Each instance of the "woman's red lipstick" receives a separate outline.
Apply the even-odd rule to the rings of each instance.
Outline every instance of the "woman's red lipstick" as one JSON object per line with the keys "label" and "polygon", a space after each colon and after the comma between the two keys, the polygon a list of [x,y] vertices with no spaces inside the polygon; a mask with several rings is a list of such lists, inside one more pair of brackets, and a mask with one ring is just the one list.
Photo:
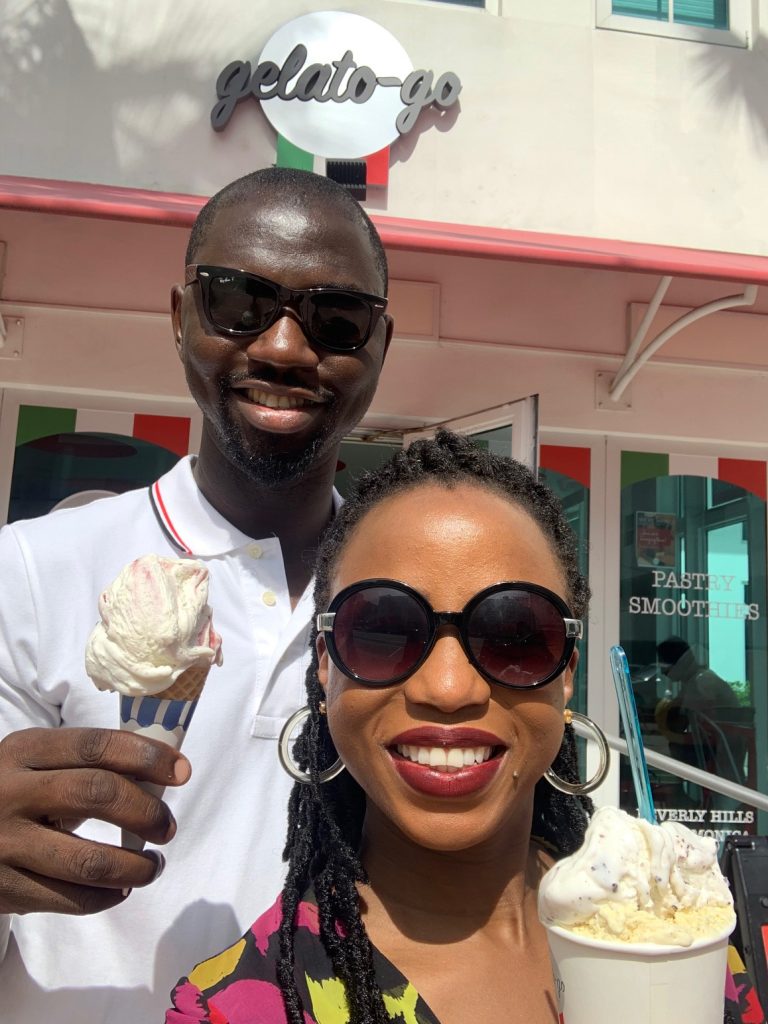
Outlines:
{"label": "woman's red lipstick", "polygon": [[[395,769],[403,780],[414,790],[429,796],[452,798],[468,796],[482,789],[490,783],[501,765],[506,746],[499,737],[485,731],[466,727],[451,728],[435,726],[425,726],[405,731],[395,737],[387,747]],[[490,755],[487,759],[460,767],[440,766],[418,763],[399,749],[404,747],[473,750],[480,748],[490,748]]]}

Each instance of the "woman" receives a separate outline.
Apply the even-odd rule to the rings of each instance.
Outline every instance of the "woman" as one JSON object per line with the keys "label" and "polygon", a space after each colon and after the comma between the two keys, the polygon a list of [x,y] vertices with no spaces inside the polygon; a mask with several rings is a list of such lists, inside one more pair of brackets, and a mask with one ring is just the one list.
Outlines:
{"label": "woman", "polygon": [[591,803],[583,796],[566,795],[552,786],[578,783],[573,730],[563,722],[578,657],[575,642],[588,599],[588,585],[578,570],[572,535],[554,497],[522,465],[486,454],[461,437],[442,432],[434,442],[417,442],[364,481],[333,522],[319,550],[315,590],[318,614],[314,661],[308,673],[307,721],[292,756],[307,772],[292,794],[286,852],[290,867],[281,898],[234,947],[199,966],[177,986],[167,1024],[204,1020],[214,1024],[303,1024],[467,1024],[554,1022],[558,1019],[546,938],[535,911],[538,883],[554,858],[581,845]]}

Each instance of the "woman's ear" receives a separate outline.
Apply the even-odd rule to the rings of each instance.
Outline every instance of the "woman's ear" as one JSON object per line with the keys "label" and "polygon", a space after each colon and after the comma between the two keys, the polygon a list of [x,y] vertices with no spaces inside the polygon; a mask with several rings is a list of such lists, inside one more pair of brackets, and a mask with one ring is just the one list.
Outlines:
{"label": "woman's ear", "polygon": [[580,653],[577,647],[574,650],[564,672],[563,681],[564,699],[566,706],[573,697],[573,684]]}
{"label": "woman's ear", "polygon": [[328,666],[329,658],[325,641],[323,634],[319,633],[316,638],[315,645],[318,658],[318,679],[324,693],[326,692],[328,680]]}

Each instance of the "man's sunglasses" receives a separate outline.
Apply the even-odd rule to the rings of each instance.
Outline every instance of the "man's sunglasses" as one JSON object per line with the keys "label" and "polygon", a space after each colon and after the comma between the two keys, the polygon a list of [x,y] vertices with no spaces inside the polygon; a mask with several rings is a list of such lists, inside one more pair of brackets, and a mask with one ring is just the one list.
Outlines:
{"label": "man's sunglasses", "polygon": [[213,266],[196,264],[185,267],[185,285],[200,283],[204,316],[215,330],[231,336],[244,337],[257,335],[268,329],[287,307],[298,314],[304,333],[311,342],[334,352],[354,352],[366,344],[387,306],[386,298],[357,291],[330,287],[316,287],[304,289],[290,289],[269,280],[244,271]]}
{"label": "man's sunglasses", "polygon": [[455,627],[468,660],[486,681],[517,689],[530,689],[549,683],[564,670],[583,631],[581,620],[573,619],[563,599],[547,589],[528,582],[500,582],[477,593],[460,612],[436,612],[419,592],[403,583],[387,579],[362,580],[340,591],[331,601],[328,612],[317,615],[317,631],[324,634],[329,656],[338,669],[347,676],[367,686],[386,686],[404,681],[427,660],[442,626]]}

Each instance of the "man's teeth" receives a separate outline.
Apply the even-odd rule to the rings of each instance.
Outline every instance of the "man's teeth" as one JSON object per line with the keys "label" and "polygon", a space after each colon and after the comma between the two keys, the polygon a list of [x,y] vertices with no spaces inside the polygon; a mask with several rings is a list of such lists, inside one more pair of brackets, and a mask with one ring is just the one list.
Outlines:
{"label": "man's teeth", "polygon": [[279,396],[269,393],[253,389],[249,389],[247,394],[250,401],[260,405],[275,409],[287,409],[298,408],[310,404],[307,399],[283,396]]}
{"label": "man's teeth", "polygon": [[396,750],[403,757],[418,764],[439,767],[459,768],[482,763],[490,758],[492,753],[492,747],[488,746],[476,747],[423,747],[408,745],[397,745]]}

